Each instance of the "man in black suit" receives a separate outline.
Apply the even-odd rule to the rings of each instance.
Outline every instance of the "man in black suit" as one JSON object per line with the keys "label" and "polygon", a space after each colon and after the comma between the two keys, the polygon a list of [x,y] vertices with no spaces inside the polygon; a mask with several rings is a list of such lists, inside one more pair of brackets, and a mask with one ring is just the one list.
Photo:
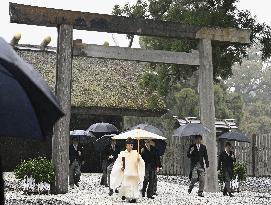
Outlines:
{"label": "man in black suit", "polygon": [[204,162],[206,166],[207,169],[209,166],[209,164],[207,151],[206,146],[202,144],[202,137],[201,135],[197,135],[196,137],[195,135],[195,141],[196,143],[191,145],[188,150],[187,155],[191,160],[191,165],[190,178],[191,182],[188,191],[189,195],[191,193],[194,186],[197,181],[199,181],[199,185],[198,196],[203,197],[204,197],[203,193],[205,182],[205,169]]}
{"label": "man in black suit", "polygon": [[226,142],[225,146],[225,150],[221,152],[218,162],[218,170],[222,172],[223,179],[225,184],[223,192],[224,197],[225,196],[229,194],[230,197],[233,197],[231,188],[230,183],[233,177],[233,165],[236,160],[234,153],[232,150],[232,146],[230,142]]}
{"label": "man in black suit", "polygon": [[[151,145],[155,147],[157,153],[157,157],[159,170],[159,172],[161,168],[162,170],[162,166],[161,159],[158,152],[157,148],[155,146],[155,141],[151,140]],[[153,195],[157,196],[158,195],[157,192],[157,186],[158,178],[157,176],[158,172],[155,172],[154,185]]]}
{"label": "man in black suit", "polygon": [[143,148],[141,150],[141,156],[145,163],[145,175],[143,183],[142,196],[145,197],[146,189],[147,189],[147,197],[151,199],[154,199],[153,194],[154,196],[154,192],[155,178],[156,172],[158,172],[160,168],[159,165],[159,161],[157,152],[155,147],[151,145],[151,140],[145,140],[145,144]]}
{"label": "man in black suit", "polygon": [[79,187],[79,183],[81,174],[81,169],[80,171],[81,166],[82,152],[80,146],[79,148],[79,143],[77,138],[75,137],[73,138],[72,139],[72,143],[69,147],[69,184],[71,188],[74,188],[74,184],[75,185]]}
{"label": "man in black suit", "polygon": [[[111,140],[111,144],[105,148],[105,157],[107,161],[107,183],[109,187],[109,195],[111,196],[113,193],[113,189],[110,189],[110,176],[114,163],[117,158],[119,153],[120,153],[120,149],[118,145],[117,147],[116,141],[117,140],[113,139]],[[115,190],[116,193],[118,193],[118,190]]]}

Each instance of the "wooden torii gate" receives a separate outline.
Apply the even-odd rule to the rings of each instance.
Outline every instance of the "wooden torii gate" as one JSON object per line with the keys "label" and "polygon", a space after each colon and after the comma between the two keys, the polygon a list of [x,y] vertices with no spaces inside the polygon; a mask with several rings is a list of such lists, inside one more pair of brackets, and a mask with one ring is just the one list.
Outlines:
{"label": "wooden torii gate", "polygon": [[[58,27],[57,60],[56,95],[66,115],[55,124],[52,145],[52,160],[54,165],[56,176],[53,193],[68,193],[68,174],[69,168],[68,161],[69,129],[71,106],[71,87],[72,65],[72,56],[81,56],[151,62],[193,65],[199,67],[200,114],[201,122],[211,130],[210,134],[204,138],[208,151],[210,167],[207,171],[207,183],[206,190],[212,192],[218,191],[217,166],[217,148],[215,130],[215,117],[212,56],[212,48],[211,41],[217,41],[246,44],[250,43],[250,31],[241,29],[231,28],[215,28],[160,21],[139,19],[92,13],[54,9],[10,3],[9,7],[10,11],[10,22],[14,23],[53,27]],[[186,38],[198,40],[198,52],[190,53],[137,49],[114,47],[107,47],[95,45],[90,45],[73,42],[73,29],[104,32],[126,34],[172,38]]]}

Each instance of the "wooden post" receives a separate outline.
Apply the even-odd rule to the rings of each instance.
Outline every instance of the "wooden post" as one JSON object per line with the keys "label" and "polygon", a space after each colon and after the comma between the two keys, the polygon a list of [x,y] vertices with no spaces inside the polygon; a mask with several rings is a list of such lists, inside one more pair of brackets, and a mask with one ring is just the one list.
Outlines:
{"label": "wooden post", "polygon": [[212,49],[211,40],[203,39],[199,41],[200,68],[199,66],[199,83],[200,105],[200,116],[202,124],[209,128],[211,132],[208,136],[203,137],[205,143],[207,147],[210,165],[210,166],[207,170],[207,182],[205,187],[206,191],[210,192],[214,192],[218,191],[218,185],[217,162],[217,145],[216,141],[215,120],[215,112],[214,99],[213,76],[212,53]]}
{"label": "wooden post", "polygon": [[56,95],[58,99],[60,104],[66,115],[55,124],[52,142],[52,160],[56,176],[55,179],[55,183],[53,184],[52,191],[55,194],[67,193],[68,191],[69,160],[69,130],[71,107],[71,88],[72,66],[72,50],[73,28],[72,26],[63,24],[59,26],[58,31],[57,59],[56,82]]}
{"label": "wooden post", "polygon": [[256,176],[256,152],[257,152],[256,148],[257,150],[256,145],[256,134],[253,134],[252,136],[251,145],[252,151],[251,149],[252,153],[252,176]]}

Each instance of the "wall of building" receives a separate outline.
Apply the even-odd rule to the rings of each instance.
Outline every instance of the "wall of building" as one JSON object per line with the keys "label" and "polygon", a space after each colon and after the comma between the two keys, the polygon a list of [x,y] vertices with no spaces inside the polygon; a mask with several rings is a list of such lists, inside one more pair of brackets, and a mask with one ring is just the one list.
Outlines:
{"label": "wall of building", "polygon": [[[2,158],[2,164],[4,171],[13,171],[15,167],[19,164],[24,160],[41,156],[46,158],[51,159],[51,136],[46,141],[42,142],[29,139],[12,138],[6,137],[0,137],[0,155]],[[86,129],[92,124],[98,122],[108,122],[114,124],[118,129],[122,130],[123,121],[121,116],[111,116],[89,115],[72,115],[71,119],[70,130],[79,129]],[[95,150],[93,144],[84,145],[83,152],[86,162],[82,169],[83,172],[100,172],[101,168],[100,155]]]}

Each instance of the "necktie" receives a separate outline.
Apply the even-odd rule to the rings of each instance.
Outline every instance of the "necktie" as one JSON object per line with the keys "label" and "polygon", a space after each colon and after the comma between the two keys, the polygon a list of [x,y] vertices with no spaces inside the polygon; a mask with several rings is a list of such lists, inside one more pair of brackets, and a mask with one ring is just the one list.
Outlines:
{"label": "necktie", "polygon": [[200,147],[199,143],[198,145],[197,143],[197,149],[199,152]]}

